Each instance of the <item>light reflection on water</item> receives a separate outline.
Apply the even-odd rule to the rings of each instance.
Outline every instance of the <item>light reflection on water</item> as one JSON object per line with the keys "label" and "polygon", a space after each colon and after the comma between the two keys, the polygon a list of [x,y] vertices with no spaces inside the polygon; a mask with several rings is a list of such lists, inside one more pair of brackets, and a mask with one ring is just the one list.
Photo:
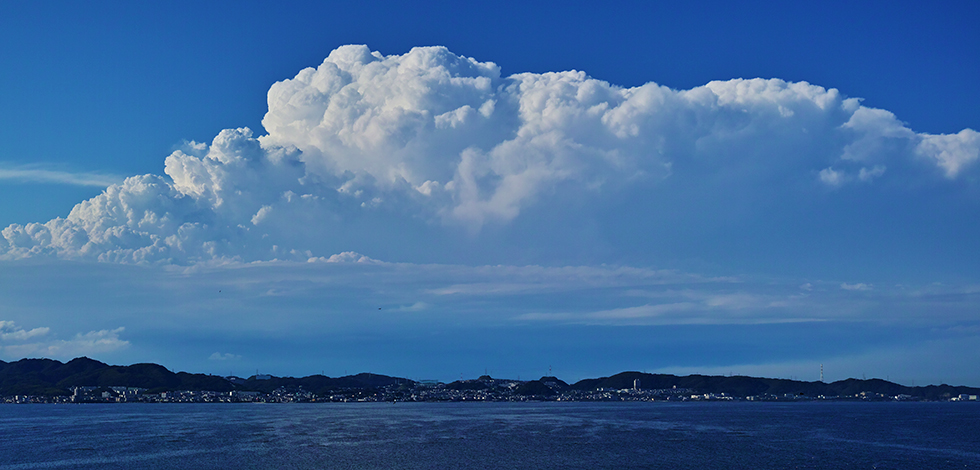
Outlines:
{"label": "light reflection on water", "polygon": [[701,470],[719,468],[980,468],[980,435],[977,431],[980,404],[940,403],[513,403],[286,404],[280,405],[230,404],[0,405],[0,469],[84,468],[115,469],[148,468],[386,468],[688,468]]}

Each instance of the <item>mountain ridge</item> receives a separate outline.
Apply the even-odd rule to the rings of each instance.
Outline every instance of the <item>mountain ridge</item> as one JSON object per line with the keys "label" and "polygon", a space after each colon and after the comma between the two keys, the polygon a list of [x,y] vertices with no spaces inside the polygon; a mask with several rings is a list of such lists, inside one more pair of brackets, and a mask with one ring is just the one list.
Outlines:
{"label": "mountain ridge", "polygon": [[[376,390],[387,387],[412,388],[421,384],[410,379],[367,373],[336,377],[313,375],[299,378],[258,375],[247,378],[225,377],[198,373],[174,372],[159,364],[139,363],[126,366],[110,365],[84,356],[63,363],[52,359],[22,359],[12,362],[0,361],[0,396],[24,395],[51,396],[69,395],[73,387],[131,387],[145,389],[151,393],[185,390],[205,390],[215,392],[250,391],[269,393],[277,389],[303,390],[318,394],[326,394],[338,390]],[[573,391],[619,390],[632,389],[637,382],[643,390],[666,389],[680,389],[699,394],[723,394],[735,397],[760,396],[797,396],[814,397],[853,396],[864,392],[889,396],[905,395],[916,399],[937,400],[965,394],[980,394],[980,388],[944,384],[910,387],[880,379],[846,379],[828,383],[762,377],[654,374],[634,371],[625,371],[607,377],[589,378],[569,384],[556,377],[546,376],[536,380],[495,379],[485,375],[475,379],[460,380],[444,384],[447,388],[457,390],[492,390],[503,385],[509,386],[518,395],[546,397]]]}

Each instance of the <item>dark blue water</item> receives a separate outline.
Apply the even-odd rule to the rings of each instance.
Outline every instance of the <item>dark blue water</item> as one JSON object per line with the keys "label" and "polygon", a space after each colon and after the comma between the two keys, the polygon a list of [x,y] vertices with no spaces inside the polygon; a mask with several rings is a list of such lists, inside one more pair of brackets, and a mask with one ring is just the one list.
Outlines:
{"label": "dark blue water", "polygon": [[558,469],[583,468],[758,469],[814,468],[823,469],[913,469],[980,468],[980,404],[968,403],[552,403],[286,404],[282,405],[238,404],[0,405],[0,470],[55,468],[114,469],[281,468],[285,469],[510,468]]}

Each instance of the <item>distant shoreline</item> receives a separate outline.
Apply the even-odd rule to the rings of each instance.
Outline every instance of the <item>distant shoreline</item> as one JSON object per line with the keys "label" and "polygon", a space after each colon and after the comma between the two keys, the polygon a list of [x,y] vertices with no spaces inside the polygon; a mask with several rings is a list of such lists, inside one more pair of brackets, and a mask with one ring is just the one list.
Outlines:
{"label": "distant shoreline", "polygon": [[676,375],[623,372],[607,377],[585,379],[569,384],[556,377],[547,376],[534,380],[499,379],[487,376],[450,382],[424,381],[367,373],[338,377],[316,375],[299,378],[256,375],[247,378],[173,372],[161,365],[144,363],[127,366],[113,366],[81,356],[66,363],[49,359],[23,359],[13,362],[0,362],[0,403],[309,403],[332,402],[423,402],[622,401],[804,401],[827,400],[888,401],[978,401],[980,388],[943,385],[909,387],[879,379],[849,379],[828,383],[739,376]]}

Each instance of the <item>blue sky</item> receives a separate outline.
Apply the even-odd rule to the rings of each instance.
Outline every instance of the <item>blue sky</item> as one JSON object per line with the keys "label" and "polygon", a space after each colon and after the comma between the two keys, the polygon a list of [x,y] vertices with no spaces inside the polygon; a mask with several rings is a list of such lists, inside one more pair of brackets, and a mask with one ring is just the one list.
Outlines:
{"label": "blue sky", "polygon": [[969,3],[834,2],[813,6],[768,2],[615,3],[583,7],[554,2],[465,5],[439,1],[413,5],[222,2],[155,5],[103,2],[90,5],[59,3],[0,5],[0,86],[0,228],[0,355],[4,360],[40,356],[66,359],[83,354],[113,363],[158,362],[180,371],[342,375],[362,371],[447,380],[491,371],[495,376],[538,377],[549,371],[569,380],[630,370],[775,376],[815,380],[823,363],[829,380],[872,375],[913,384],[942,381],[978,385],[980,181],[980,99],[976,5]]}

